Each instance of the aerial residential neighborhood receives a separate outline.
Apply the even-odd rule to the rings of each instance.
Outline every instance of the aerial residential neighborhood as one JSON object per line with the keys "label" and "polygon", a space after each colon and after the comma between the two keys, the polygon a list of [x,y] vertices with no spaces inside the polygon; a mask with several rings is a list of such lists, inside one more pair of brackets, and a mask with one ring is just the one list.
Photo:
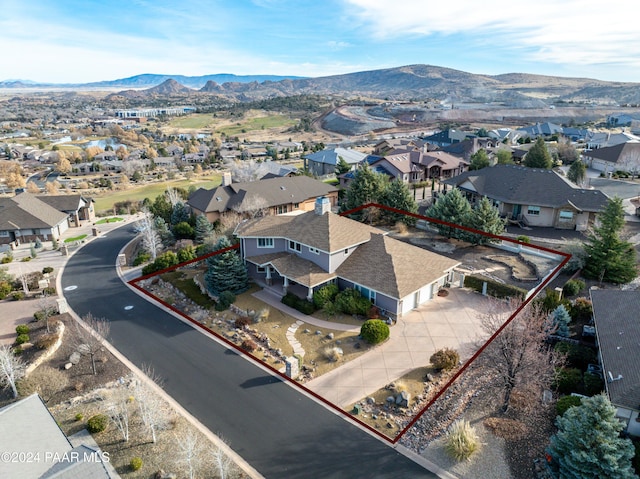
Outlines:
{"label": "aerial residential neighborhood", "polygon": [[[363,2],[306,2],[304,6],[265,2],[163,5],[132,1],[125,13],[100,2],[69,6],[64,0],[50,5],[12,2],[2,13],[7,75],[0,80],[0,478],[253,478],[632,479],[640,476],[640,333],[638,329],[640,226],[640,101],[633,47],[637,42],[637,23],[614,5],[601,9],[559,5],[525,13],[513,8],[456,9]],[[451,63],[452,68],[425,64],[426,59]],[[378,67],[398,58],[405,66]]]}

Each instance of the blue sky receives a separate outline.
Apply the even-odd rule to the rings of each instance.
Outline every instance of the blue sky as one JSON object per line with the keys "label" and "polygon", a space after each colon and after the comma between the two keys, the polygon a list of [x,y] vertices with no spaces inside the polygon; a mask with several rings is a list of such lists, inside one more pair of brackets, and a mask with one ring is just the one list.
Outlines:
{"label": "blue sky", "polygon": [[431,64],[475,73],[495,74],[516,72],[640,82],[640,29],[637,25],[636,4],[633,0],[543,0],[529,1],[511,0],[459,1],[405,0],[0,0],[0,43],[2,55],[0,79],[26,79],[40,82],[75,83],[117,79],[144,73],[195,75],[222,73],[321,76],[416,64]]}

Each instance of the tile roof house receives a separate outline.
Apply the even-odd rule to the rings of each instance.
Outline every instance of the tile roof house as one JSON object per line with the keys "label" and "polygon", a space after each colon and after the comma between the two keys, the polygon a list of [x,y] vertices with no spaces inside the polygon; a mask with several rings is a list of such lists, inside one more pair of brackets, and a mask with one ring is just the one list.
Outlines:
{"label": "tile roof house", "polygon": [[[62,431],[38,395],[34,394],[21,400],[12,403],[0,409],[0,451],[7,453],[25,454],[25,461],[0,461],[0,477],[7,478],[35,479],[39,478],[78,479],[101,479],[118,478],[119,476],[111,466],[101,460],[105,457],[99,448],[84,444],[74,447]],[[29,420],[30,427],[25,427],[25,417]]]}
{"label": "tile roof house", "polygon": [[270,215],[280,214],[298,210],[307,211],[314,209],[314,202],[317,197],[328,197],[333,207],[337,203],[338,189],[332,186],[314,179],[307,176],[295,176],[293,177],[279,177],[264,179],[252,182],[230,183],[209,190],[201,188],[190,195],[187,204],[195,214],[205,214],[209,222],[214,222],[225,212],[233,210],[241,211],[257,201],[263,202]]}
{"label": "tile roof house", "polygon": [[0,198],[0,244],[8,244],[14,242],[32,242],[38,238],[43,241],[59,239],[61,234],[69,228],[68,214],[60,211],[27,192],[23,192],[9,198]]}
{"label": "tile roof house", "polygon": [[314,211],[293,215],[270,216],[247,221],[238,226],[235,233],[240,239],[242,256],[251,276],[273,286],[282,286],[284,292],[294,286],[305,291],[307,298],[312,298],[314,290],[330,282],[337,284],[340,289],[351,288],[358,290],[374,304],[394,317],[398,317],[432,298],[447,281],[453,269],[459,265],[457,261],[389,237],[381,230],[330,212],[328,198],[318,198]]}
{"label": "tile roof house", "polygon": [[337,164],[341,158],[353,167],[362,162],[367,156],[367,154],[354,150],[338,147],[327,149],[312,153],[303,156],[304,168],[312,174],[318,176],[323,176],[333,174]]}
{"label": "tile roof house", "polygon": [[511,165],[495,165],[495,166],[467,172],[453,178],[444,181],[445,184],[459,188],[473,204],[482,197],[487,197],[497,206],[501,215],[525,225],[540,227],[553,227],[559,229],[575,229],[582,232],[595,221],[595,215],[603,209],[609,198],[602,191],[577,188],[552,170],[537,169]]}
{"label": "tile roof house", "polygon": [[588,167],[602,172],[606,174],[620,170],[636,174],[640,173],[640,141],[636,140],[631,140],[614,146],[605,147],[583,152],[583,158],[585,163]]}
{"label": "tile roof house", "polygon": [[640,291],[605,290],[592,289],[590,293],[593,309],[593,315],[601,365],[605,383],[606,392],[611,402],[617,409],[616,417],[625,424],[627,432],[640,437]]}

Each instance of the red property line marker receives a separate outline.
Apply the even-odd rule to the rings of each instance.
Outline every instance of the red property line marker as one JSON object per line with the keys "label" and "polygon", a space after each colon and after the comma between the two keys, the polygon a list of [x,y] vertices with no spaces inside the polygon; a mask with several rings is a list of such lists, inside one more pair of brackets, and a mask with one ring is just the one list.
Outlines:
{"label": "red property line marker", "polygon": [[129,281],[128,283],[142,293],[163,305],[193,325],[213,335],[229,347],[260,366],[268,368],[271,373],[292,384],[348,419],[358,424],[390,444],[395,445],[402,437],[453,384],[468,368],[477,358],[531,301],[552,281],[571,258],[570,254],[537,245],[521,242],[504,236],[491,234],[482,231],[375,203],[368,203],[339,214],[345,216],[370,207],[374,207],[426,221],[481,235],[557,255],[564,258],[561,262],[534,291],[512,314],[503,324],[471,357],[449,380],[436,394],[393,439],[389,437],[303,385],[293,380],[284,374],[250,354],[223,336],[204,325],[196,321],[186,314],[141,287],[137,283],[144,280],[208,258],[230,250],[239,249],[239,244],[234,245],[164,269]]}

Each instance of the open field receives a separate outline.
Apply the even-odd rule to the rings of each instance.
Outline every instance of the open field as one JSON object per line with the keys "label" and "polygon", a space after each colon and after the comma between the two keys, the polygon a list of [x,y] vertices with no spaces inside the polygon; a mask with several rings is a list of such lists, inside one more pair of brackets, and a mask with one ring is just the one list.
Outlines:
{"label": "open field", "polygon": [[188,188],[191,186],[206,188],[212,188],[221,184],[221,175],[214,174],[206,177],[190,180],[183,179],[150,184],[119,191],[108,191],[94,197],[96,210],[98,212],[112,210],[114,203],[128,200],[137,201],[142,200],[146,197],[152,199],[161,194],[168,188]]}
{"label": "open field", "polygon": [[283,128],[292,126],[296,124],[296,120],[284,115],[273,114],[268,116],[259,116],[245,119],[232,125],[220,127],[215,130],[218,132],[223,133],[227,136],[235,136],[252,131],[268,129],[269,128]]}
{"label": "open field", "polygon": [[191,115],[172,118],[169,123],[169,126],[173,128],[186,129],[196,129],[213,128],[220,120],[214,118],[212,114],[202,113],[196,113]]}

